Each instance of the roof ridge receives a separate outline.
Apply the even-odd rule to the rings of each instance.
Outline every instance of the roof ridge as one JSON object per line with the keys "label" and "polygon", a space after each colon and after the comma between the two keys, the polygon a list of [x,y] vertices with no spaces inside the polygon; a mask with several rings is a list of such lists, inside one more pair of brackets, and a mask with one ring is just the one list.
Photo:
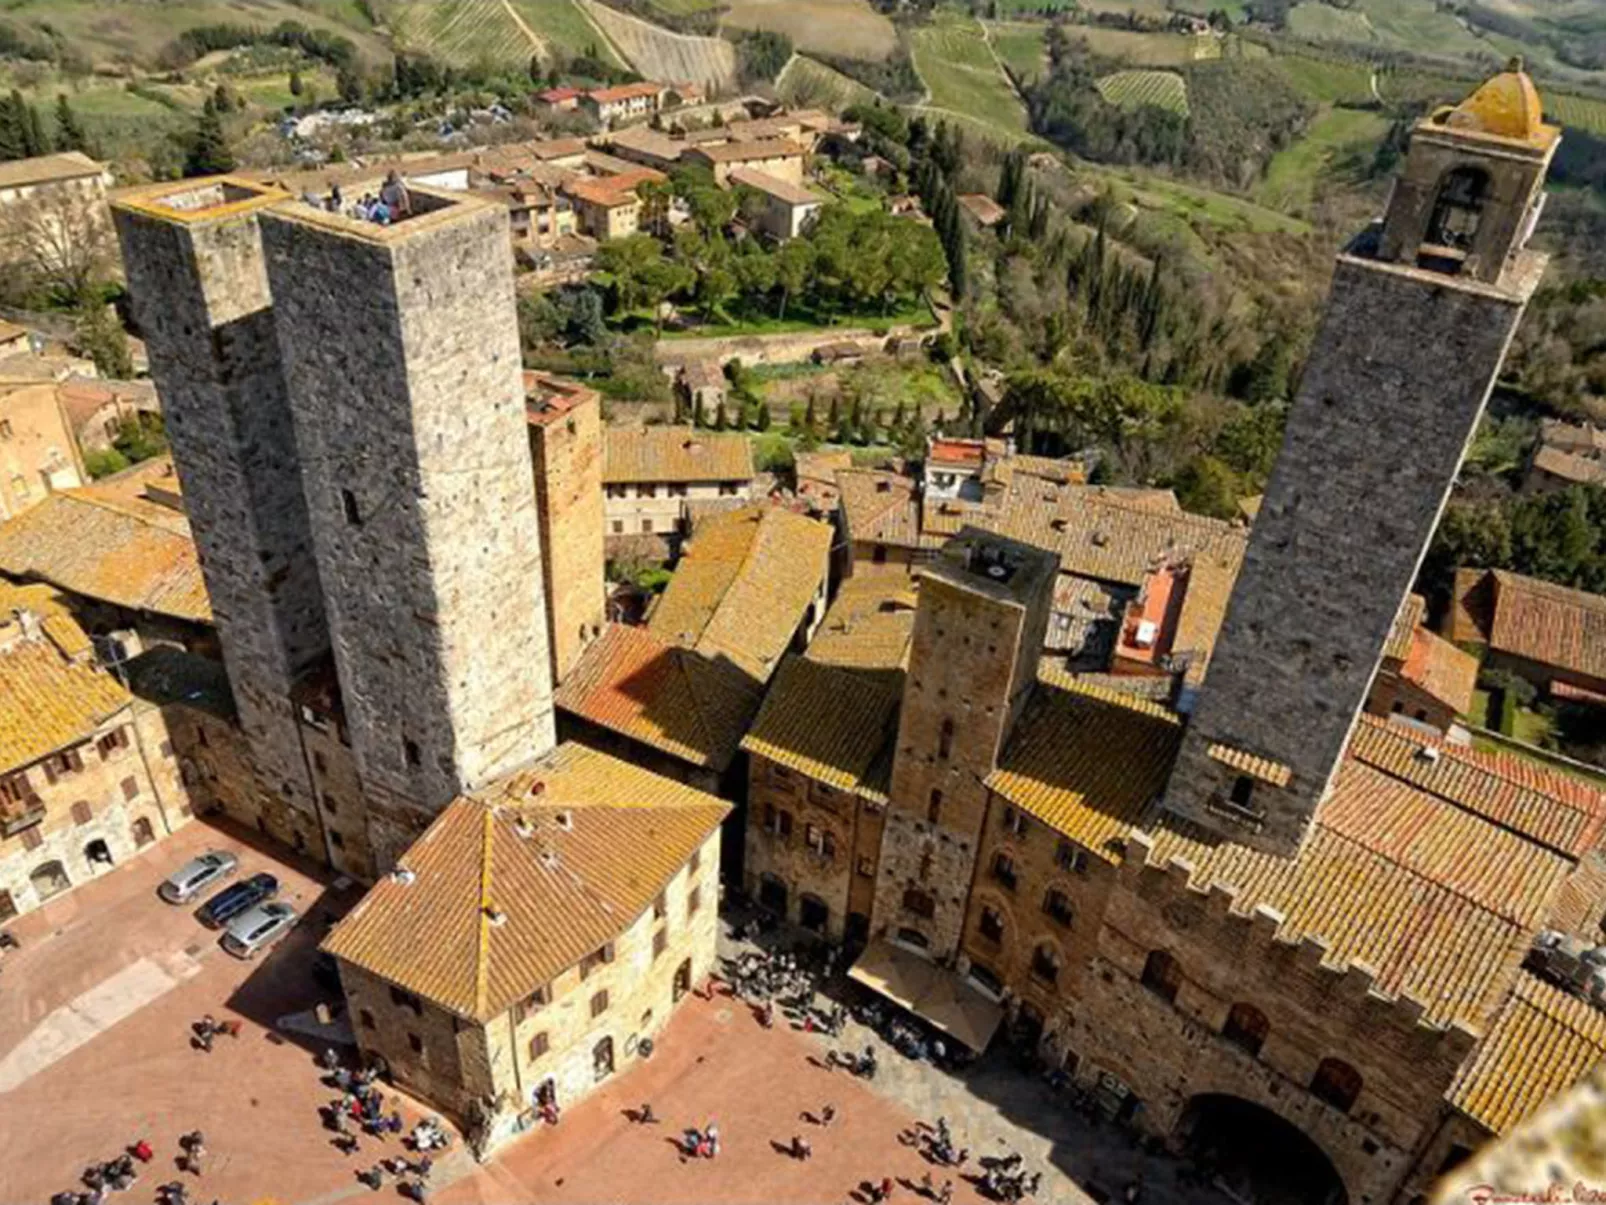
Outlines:
{"label": "roof ridge", "polygon": [[482,806],[482,847],[478,918],[478,942],[476,960],[474,1006],[476,1014],[482,1014],[486,1011],[489,989],[491,907],[490,898],[496,817],[494,807]]}
{"label": "roof ridge", "polygon": [[[1592,1004],[1543,979],[1524,968],[1520,968],[1510,993],[1513,999],[1563,1027],[1578,1038],[1606,1051],[1606,1017]],[[1549,1007],[1550,1001],[1541,1001],[1532,994],[1535,988],[1544,989],[1544,993],[1566,1005],[1574,1005],[1578,1007],[1560,1008]],[[1597,1020],[1596,1031],[1590,1032],[1573,1021],[1574,1016],[1588,1016]]]}

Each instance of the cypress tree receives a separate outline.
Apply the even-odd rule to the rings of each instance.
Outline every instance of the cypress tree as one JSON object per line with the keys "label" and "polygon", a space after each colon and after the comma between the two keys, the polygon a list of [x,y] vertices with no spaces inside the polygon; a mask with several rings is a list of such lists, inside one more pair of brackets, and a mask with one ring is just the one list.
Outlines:
{"label": "cypress tree", "polygon": [[191,139],[184,166],[184,176],[191,177],[226,173],[234,170],[236,163],[227,142],[220,115],[214,100],[208,97]]}
{"label": "cypress tree", "polygon": [[18,94],[14,93],[9,97],[0,98],[0,160],[14,160],[26,157],[26,134],[25,123],[20,114],[16,102],[20,98]]}
{"label": "cypress tree", "polygon": [[89,154],[89,143],[87,137],[68,101],[66,93],[58,94],[55,116],[57,150],[65,151],[74,151]]}

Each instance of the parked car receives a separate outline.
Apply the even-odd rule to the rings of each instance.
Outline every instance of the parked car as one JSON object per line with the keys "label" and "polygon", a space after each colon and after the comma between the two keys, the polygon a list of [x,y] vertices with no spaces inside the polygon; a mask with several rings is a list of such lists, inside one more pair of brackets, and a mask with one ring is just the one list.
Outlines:
{"label": "parked car", "polygon": [[299,917],[290,905],[277,902],[268,902],[256,905],[230,922],[221,941],[224,951],[242,959],[252,959],[286,933]]}
{"label": "parked car", "polygon": [[269,873],[257,873],[216,893],[198,912],[198,919],[209,928],[218,929],[250,908],[276,896],[279,888],[278,880]]}
{"label": "parked car", "polygon": [[187,903],[207,888],[234,873],[238,867],[238,858],[232,853],[224,851],[210,851],[191,860],[167,878],[158,889],[159,896],[169,903],[178,904]]}

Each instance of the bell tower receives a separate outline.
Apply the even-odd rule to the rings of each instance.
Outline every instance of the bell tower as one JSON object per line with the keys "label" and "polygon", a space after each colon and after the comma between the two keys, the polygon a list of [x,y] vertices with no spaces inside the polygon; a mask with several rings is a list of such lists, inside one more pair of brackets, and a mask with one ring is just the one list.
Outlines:
{"label": "bell tower", "polygon": [[1533,83],[1515,62],[1457,106],[1441,109],[1418,124],[1385,215],[1339,254],[1328,301],[1205,682],[1164,797],[1166,808],[1226,837],[1269,852],[1293,854],[1328,791],[1372,681],[1394,617],[1412,584],[1522,313],[1544,270],[1545,257],[1525,247],[1539,213],[1542,183],[1561,132],[1545,123]]}

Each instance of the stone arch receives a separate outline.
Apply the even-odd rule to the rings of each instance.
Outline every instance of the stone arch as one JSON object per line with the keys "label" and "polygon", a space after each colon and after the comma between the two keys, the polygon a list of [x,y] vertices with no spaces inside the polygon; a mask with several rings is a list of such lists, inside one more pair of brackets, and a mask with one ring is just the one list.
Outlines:
{"label": "stone arch", "polygon": [[1466,253],[1472,250],[1487,207],[1491,198],[1492,178],[1486,167],[1472,163],[1460,163],[1442,172],[1435,186],[1434,200],[1424,241],[1433,246],[1442,246]]}
{"label": "stone arch", "polygon": [[47,900],[71,887],[71,881],[62,862],[58,859],[48,861],[34,868],[30,873],[29,878],[39,902]]}
{"label": "stone arch", "polygon": [[1314,1138],[1272,1106],[1227,1093],[1200,1093],[1190,1098],[1180,1115],[1173,1136],[1178,1147],[1223,1180],[1237,1200],[1254,1205],[1348,1205],[1349,1192],[1336,1162]]}

